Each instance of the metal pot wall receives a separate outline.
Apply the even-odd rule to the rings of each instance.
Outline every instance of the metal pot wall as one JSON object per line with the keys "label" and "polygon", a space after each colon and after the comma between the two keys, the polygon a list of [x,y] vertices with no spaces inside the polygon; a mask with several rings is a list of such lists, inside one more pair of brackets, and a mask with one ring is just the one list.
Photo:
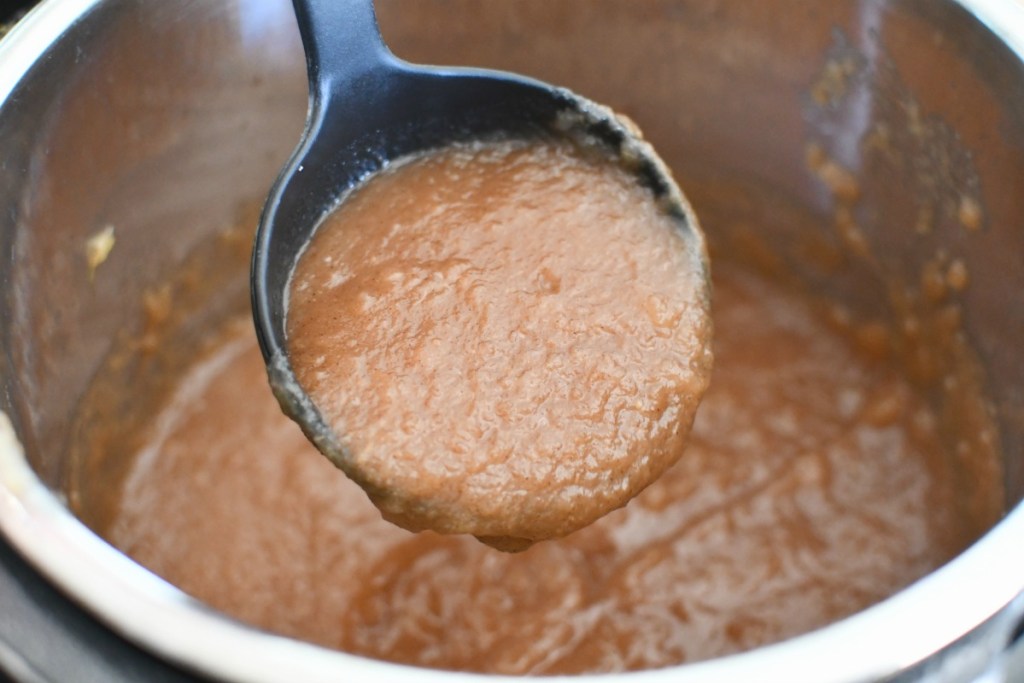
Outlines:
{"label": "metal pot wall", "polygon": [[[1024,5],[1008,0],[865,0],[744,2],[740,0],[525,0],[495,4],[467,0],[379,1],[383,31],[398,54],[411,60],[507,67],[571,87],[633,116],[688,188],[727,176],[763,185],[825,215],[836,201],[809,172],[804,158],[810,141],[860,176],[862,231],[892,278],[916,278],[930,248],[946,245],[965,261],[973,279],[965,298],[965,330],[984,368],[1005,455],[1005,491],[1011,511],[993,530],[951,563],[875,607],[813,633],[740,655],[664,670],[600,680],[745,681],[1024,680],[1024,505],[1024,210]],[[68,470],[76,406],[120,331],[137,329],[142,290],[160,281],[246,207],[259,203],[301,130],[307,100],[301,51],[288,0],[184,0],[170,4],[129,0],[48,0],[30,14],[0,46],[0,470],[0,526],[7,541],[41,575],[130,641],[193,671],[231,681],[445,680],[455,675],[381,663],[258,632],[211,612],[106,545],[68,512],[59,492]],[[863,138],[879,124],[902,123],[912,109],[938,133],[923,144],[894,135],[895,157],[914,163],[867,164]],[[978,196],[982,228],[967,241],[959,224],[942,216],[947,197],[967,187]],[[105,226],[117,226],[117,252],[93,281],[81,245]],[[858,309],[874,301],[855,270],[815,284]],[[226,280],[226,296],[245,292],[247,273],[241,267]],[[851,64],[837,90],[828,89],[829,64]],[[914,226],[924,207],[935,218],[924,239]],[[923,175],[921,169],[944,159],[950,173]],[[794,257],[790,271],[813,280],[807,265]],[[784,244],[791,234],[763,237]]]}

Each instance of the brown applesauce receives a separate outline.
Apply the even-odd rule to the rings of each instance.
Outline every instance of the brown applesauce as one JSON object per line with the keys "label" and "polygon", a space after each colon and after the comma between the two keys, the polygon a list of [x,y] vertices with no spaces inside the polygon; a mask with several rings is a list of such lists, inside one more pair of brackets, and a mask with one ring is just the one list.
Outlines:
{"label": "brown applesauce", "polygon": [[386,518],[408,529],[474,534],[503,549],[522,549],[534,541],[567,535],[626,503],[679,458],[711,370],[709,299],[703,240],[692,217],[688,229],[610,151],[562,139],[540,138],[463,143],[401,159],[358,186],[320,225],[298,261],[289,291],[287,351],[297,378],[341,443],[329,456],[367,492]]}
{"label": "brown applesauce", "polygon": [[716,373],[698,412],[685,456],[631,503],[566,538],[537,544],[521,554],[503,554],[465,537],[410,533],[384,521],[363,492],[316,451],[271,397],[248,315],[240,314],[179,377],[161,405],[120,433],[109,415],[91,429],[95,449],[85,453],[72,502],[83,520],[137,561],[218,610],[268,630],[351,652],[420,666],[514,674],[597,672],[659,667],[747,650],[822,626],[884,598],[950,559],[994,522],[990,504],[980,513],[969,504],[973,496],[997,501],[996,453],[977,446],[967,454],[954,453],[943,435],[943,422],[894,356],[878,353],[877,334],[846,324],[797,287],[784,285],[727,252],[715,254]]}

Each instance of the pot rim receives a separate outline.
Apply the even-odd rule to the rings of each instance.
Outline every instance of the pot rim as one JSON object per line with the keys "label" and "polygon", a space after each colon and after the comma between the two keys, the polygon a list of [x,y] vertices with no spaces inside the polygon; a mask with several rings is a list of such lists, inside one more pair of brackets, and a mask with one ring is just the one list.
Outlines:
{"label": "pot rim", "polygon": [[[234,681],[263,683],[297,679],[311,683],[346,680],[477,681],[522,680],[518,677],[484,675],[418,668],[369,659],[275,635],[235,621],[182,592],[115,549],[80,522],[33,471],[8,417],[0,410],[0,534],[45,577],[121,635],[155,653],[195,671]],[[887,678],[927,659],[1006,610],[1014,601],[1024,607],[1024,503],[1019,503],[1003,520],[958,557],[891,597],[856,614],[812,632],[740,654],[658,670],[599,676],[601,681],[709,683],[715,681],[786,680],[795,683],[854,683]],[[0,43],[0,109],[46,51],[102,0],[43,0]],[[993,0],[957,0],[1020,58],[1024,61],[1024,4]],[[573,681],[595,680],[595,676],[572,676]]]}

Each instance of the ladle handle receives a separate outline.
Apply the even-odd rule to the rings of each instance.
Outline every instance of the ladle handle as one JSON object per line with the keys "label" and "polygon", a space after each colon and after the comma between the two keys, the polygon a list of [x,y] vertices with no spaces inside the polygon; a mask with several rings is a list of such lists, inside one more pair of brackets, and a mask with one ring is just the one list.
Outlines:
{"label": "ladle handle", "polygon": [[319,95],[324,100],[358,82],[362,76],[386,66],[393,57],[383,41],[376,19],[373,0],[292,0],[305,52],[311,92]]}

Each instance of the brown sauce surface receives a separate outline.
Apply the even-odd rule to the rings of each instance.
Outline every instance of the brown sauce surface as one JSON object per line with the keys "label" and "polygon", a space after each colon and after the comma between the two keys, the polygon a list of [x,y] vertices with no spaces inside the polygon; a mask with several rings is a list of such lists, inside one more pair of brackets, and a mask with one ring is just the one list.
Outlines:
{"label": "brown sauce surface", "polygon": [[939,423],[897,366],[865,352],[804,295],[715,255],[716,373],[696,418],[685,456],[631,503],[578,532],[510,556],[466,538],[410,533],[383,521],[361,490],[320,455],[280,411],[266,387],[264,367],[246,318],[228,327],[219,343],[184,374],[161,410],[147,421],[120,488],[90,507],[86,496],[78,511],[117,547],[184,590],[235,617],[270,630],[355,653],[423,666],[503,673],[563,673],[643,669],[714,657],[770,643],[829,623],[886,597],[956,555],[991,519],[972,520],[962,512],[959,472],[940,440]]}
{"label": "brown sauce surface", "polygon": [[571,533],[627,502],[680,457],[711,368],[709,304],[702,241],[683,230],[629,171],[602,150],[554,140],[465,143],[399,161],[351,192],[318,230],[300,258],[291,284],[288,312],[288,352],[297,377],[342,444],[330,457],[369,493],[386,518],[409,529],[474,534],[506,548]]}

